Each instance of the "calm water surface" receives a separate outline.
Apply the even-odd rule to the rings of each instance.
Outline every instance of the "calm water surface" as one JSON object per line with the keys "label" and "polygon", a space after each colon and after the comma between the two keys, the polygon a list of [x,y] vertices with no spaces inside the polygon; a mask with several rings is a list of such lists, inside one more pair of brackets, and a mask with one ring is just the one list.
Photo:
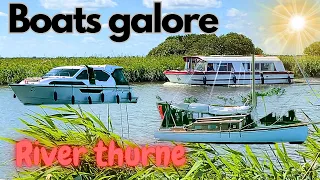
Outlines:
{"label": "calm water surface", "polygon": [[[156,105],[157,100],[155,96],[160,96],[163,100],[177,102],[182,102],[184,98],[192,96],[196,97],[201,103],[206,103],[223,104],[224,102],[216,97],[222,96],[234,99],[240,106],[241,102],[241,95],[247,95],[250,91],[250,87],[216,87],[180,86],[169,84],[155,83],[157,84],[135,84],[135,92],[139,97],[139,101],[137,104],[123,105],[110,105],[110,112],[115,132],[140,144],[149,144],[157,142],[153,136],[155,131],[159,128],[160,120]],[[281,115],[291,109],[302,110],[310,116],[315,121],[320,121],[320,115],[318,107],[311,105],[310,101],[315,104],[320,104],[307,85],[297,84],[298,85],[265,86],[256,88],[259,90],[274,87],[280,87],[286,90],[284,95],[277,97],[267,97],[264,104],[259,98],[257,117],[263,117],[266,113],[275,112]],[[13,93],[9,87],[0,87],[0,113],[1,127],[0,136],[18,139],[24,138],[22,136],[14,132],[15,128],[24,128],[18,118],[23,118],[27,119],[26,113],[42,112],[41,108],[34,106],[25,106],[17,99],[13,99]],[[15,172],[14,164],[10,160],[14,158],[13,150],[13,146],[9,144],[0,141],[0,178],[10,178]],[[108,105],[80,105],[85,110],[94,113],[107,123],[108,114]],[[287,145],[289,151],[292,156],[296,156],[294,150],[303,148],[299,145]],[[257,151],[261,149],[267,150],[270,149],[268,145],[252,145],[252,148]],[[231,148],[243,151],[243,145],[232,145]],[[320,85],[311,85],[317,93],[320,89]],[[304,119],[302,114],[298,112],[298,117]]]}

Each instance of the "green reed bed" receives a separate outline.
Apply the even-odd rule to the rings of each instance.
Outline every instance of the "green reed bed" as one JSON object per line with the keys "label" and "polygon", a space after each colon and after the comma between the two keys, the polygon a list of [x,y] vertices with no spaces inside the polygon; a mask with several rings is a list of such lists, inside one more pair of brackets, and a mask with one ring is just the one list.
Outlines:
{"label": "green reed bed", "polygon": [[184,68],[184,63],[181,57],[177,56],[173,56],[171,57],[124,57],[102,58],[98,57],[76,58],[67,58],[63,57],[55,58],[20,58],[0,59],[0,85],[4,85],[12,83],[16,83],[28,77],[38,77],[42,76],[51,69],[55,67],[62,66],[85,65],[102,65],[106,64],[115,65],[121,66],[125,68],[125,73],[127,77],[130,82],[141,82],[160,81],[164,81],[165,77],[163,73],[164,70],[171,69]]}
{"label": "green reed bed", "polygon": [[320,77],[320,56],[296,56],[298,57],[292,56],[279,56],[279,57],[282,61],[283,62],[286,69],[290,71],[294,72],[297,77],[302,77],[302,74],[296,62],[298,62],[301,68],[305,74],[309,77]]}
{"label": "green reed bed", "polygon": [[[184,62],[181,56],[157,57],[149,57],[105,57],[107,58],[99,57],[94,57],[78,58],[74,57],[70,58],[63,57],[53,58],[6,58],[0,59],[0,85],[6,85],[12,83],[16,83],[28,77],[38,77],[43,75],[51,69],[55,67],[61,66],[84,65],[104,65],[102,64],[118,65],[125,68],[125,74],[130,82],[139,82],[162,81],[167,80],[162,71],[169,69],[184,69]],[[312,77],[320,77],[320,56],[304,56],[296,58],[307,76]],[[296,77],[302,77],[302,75],[293,56],[280,56],[280,58],[283,62],[287,70],[293,71],[296,75]]]}
{"label": "green reed bed", "polygon": [[[187,162],[185,166],[181,167],[176,167],[172,166],[165,168],[156,166],[152,157],[149,158],[150,165],[146,167],[114,167],[98,168],[95,162],[95,158],[88,154],[82,158],[80,166],[77,167],[69,166],[63,168],[58,165],[54,165],[50,167],[40,167],[30,170],[24,169],[20,169],[16,179],[26,180],[37,179],[46,179],[51,180],[64,179],[100,180],[104,179],[117,180],[127,179],[132,180],[139,179],[143,180],[164,179],[202,180],[211,179],[241,179],[245,180],[258,179],[264,180],[271,179],[303,179],[308,180],[319,179],[320,164],[320,130],[314,125],[314,129],[304,146],[303,150],[297,152],[303,161],[298,161],[289,156],[284,145],[278,144],[274,145],[274,150],[262,149],[266,152],[262,154],[256,154],[251,150],[250,146],[246,146],[245,152],[241,152],[225,147],[223,154],[219,154],[214,145],[204,144],[186,144],[187,150],[186,158]],[[59,145],[67,145],[93,147],[99,139],[104,141],[107,145],[112,139],[121,147],[127,146],[136,147],[134,143],[124,139],[108,130],[102,120],[91,114],[80,109],[75,109],[69,106],[62,108],[49,108],[59,113],[55,114],[33,114],[29,116],[31,121],[21,120],[27,127],[22,129],[17,129],[18,132],[29,138],[38,140],[41,146],[49,148]],[[15,143],[15,140],[2,138],[4,140],[11,143]],[[104,121],[111,123],[110,119]],[[59,125],[63,122],[63,126]]]}

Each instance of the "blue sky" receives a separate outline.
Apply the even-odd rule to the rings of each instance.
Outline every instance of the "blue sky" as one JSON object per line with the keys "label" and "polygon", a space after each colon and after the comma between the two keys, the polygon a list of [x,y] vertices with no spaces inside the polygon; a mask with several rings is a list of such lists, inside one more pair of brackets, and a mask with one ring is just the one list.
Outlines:
{"label": "blue sky", "polygon": [[[112,33],[107,24],[110,17],[116,13],[133,15],[138,13],[149,14],[153,13],[153,0],[52,0],[22,0],[18,1],[0,0],[0,56],[4,57],[35,56],[45,56],[49,57],[64,56],[113,56],[136,55],[145,55],[154,47],[163,41],[169,36],[174,34],[163,33],[161,34],[138,34],[132,33],[130,39],[122,43],[114,43],[109,37]],[[217,35],[225,34],[229,32],[234,32],[241,33],[251,38],[256,45],[262,48],[269,53],[276,53],[277,49],[266,48],[265,40],[268,38],[265,32],[267,28],[264,21],[266,19],[265,14],[271,13],[261,6],[261,3],[271,7],[277,4],[277,0],[182,0],[162,0],[163,13],[173,13],[181,15],[198,13],[203,14],[211,13],[216,15],[220,21],[219,28]],[[9,3],[14,2],[24,3],[29,9],[29,17],[42,13],[51,16],[61,13],[73,13],[75,6],[83,6],[86,14],[101,14],[100,23],[103,24],[103,28],[98,34],[58,34],[52,31],[44,34],[39,34],[29,31],[25,33],[15,34],[10,34],[8,29],[8,18]],[[195,22],[193,25],[193,33],[197,34],[201,33]]]}

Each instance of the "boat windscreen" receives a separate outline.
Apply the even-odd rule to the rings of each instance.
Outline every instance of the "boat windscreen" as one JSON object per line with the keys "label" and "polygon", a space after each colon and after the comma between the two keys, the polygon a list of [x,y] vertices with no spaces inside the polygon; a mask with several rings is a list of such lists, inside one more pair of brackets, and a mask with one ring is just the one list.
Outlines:
{"label": "boat windscreen", "polygon": [[46,77],[58,76],[63,77],[72,77],[81,69],[53,69],[46,74],[43,76]]}
{"label": "boat windscreen", "polygon": [[115,80],[117,85],[129,85],[129,84],[122,70],[120,69],[116,69],[113,73],[112,75]]}

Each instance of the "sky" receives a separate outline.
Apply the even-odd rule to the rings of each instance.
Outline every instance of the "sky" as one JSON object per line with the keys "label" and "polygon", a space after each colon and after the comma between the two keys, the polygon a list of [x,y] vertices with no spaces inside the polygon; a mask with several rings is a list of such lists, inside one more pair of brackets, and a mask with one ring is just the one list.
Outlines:
{"label": "sky", "polygon": [[[118,43],[112,41],[109,36],[113,34],[108,25],[109,18],[114,14],[131,14],[131,16],[139,13],[144,14],[153,14],[153,0],[49,0],[19,0],[21,1],[0,0],[0,57],[31,57],[35,56],[40,57],[75,56],[144,56],[153,48],[165,40],[168,36],[181,34],[183,33],[173,34],[164,33],[158,34],[142,34],[132,33],[130,38],[126,42]],[[271,10],[280,3],[276,0],[162,0],[162,9],[163,15],[173,13],[181,15],[198,13],[202,15],[210,13],[216,15],[219,20],[219,28],[215,35],[219,36],[231,32],[241,33],[252,39],[255,45],[263,49],[266,53],[275,54],[286,54],[290,53],[274,45],[272,40],[272,35],[267,32],[269,28],[267,24]],[[30,30],[25,33],[21,33],[9,34],[9,27],[8,18],[9,4],[18,2],[25,4],[29,9],[28,18],[32,17],[37,14],[45,14],[51,17],[56,14],[65,13],[75,13],[75,7],[83,7],[86,14],[101,14],[100,22],[103,28],[98,34],[82,34],[76,33],[70,34],[59,34],[52,31],[42,34],[35,33]],[[202,33],[196,22],[194,22],[192,31],[196,34]],[[315,42],[320,36],[320,35],[313,38]]]}

